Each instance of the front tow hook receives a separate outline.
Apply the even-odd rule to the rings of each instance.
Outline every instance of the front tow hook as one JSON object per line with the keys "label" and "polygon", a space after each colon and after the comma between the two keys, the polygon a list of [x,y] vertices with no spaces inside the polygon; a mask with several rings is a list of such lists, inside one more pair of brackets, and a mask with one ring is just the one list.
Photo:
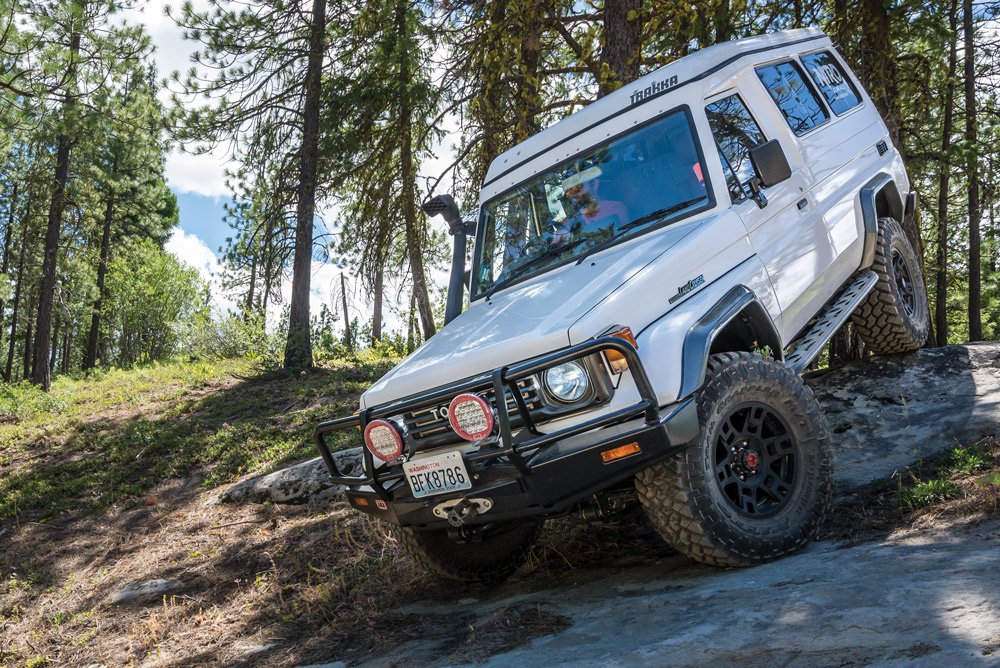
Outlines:
{"label": "front tow hook", "polygon": [[467,522],[475,518],[479,513],[479,509],[477,504],[471,502],[467,499],[463,499],[447,511],[447,519],[450,525],[457,528],[461,527]]}

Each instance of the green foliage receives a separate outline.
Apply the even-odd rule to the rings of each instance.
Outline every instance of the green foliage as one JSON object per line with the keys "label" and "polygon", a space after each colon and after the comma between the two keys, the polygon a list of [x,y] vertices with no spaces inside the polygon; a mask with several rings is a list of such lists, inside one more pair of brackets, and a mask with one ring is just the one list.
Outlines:
{"label": "green foliage", "polygon": [[44,416],[57,413],[65,408],[65,402],[59,398],[43,391],[37,386],[24,381],[16,384],[11,384],[0,382],[0,423],[10,421],[18,421],[33,416]]}
{"label": "green foliage", "polygon": [[946,469],[953,473],[960,473],[966,475],[970,475],[978,471],[987,469],[991,464],[991,459],[984,448],[980,445],[959,446],[949,451]]}
{"label": "green foliage", "polygon": [[280,366],[285,334],[281,330],[267,332],[262,315],[239,316],[231,313],[221,316],[212,317],[207,311],[201,311],[191,320],[182,334],[181,349],[192,358],[223,359],[245,358],[260,368],[273,369]]}
{"label": "green foliage", "polygon": [[112,344],[117,362],[124,365],[167,359],[173,355],[186,324],[196,318],[204,307],[205,288],[196,271],[188,267],[150,241],[140,241],[132,244],[111,265],[108,275],[108,319],[111,330],[119,333]]}
{"label": "green foliage", "polygon": [[899,502],[901,507],[910,510],[916,510],[937,503],[961,497],[963,493],[962,488],[957,482],[943,478],[939,478],[919,483],[911,488],[901,490],[899,494]]}

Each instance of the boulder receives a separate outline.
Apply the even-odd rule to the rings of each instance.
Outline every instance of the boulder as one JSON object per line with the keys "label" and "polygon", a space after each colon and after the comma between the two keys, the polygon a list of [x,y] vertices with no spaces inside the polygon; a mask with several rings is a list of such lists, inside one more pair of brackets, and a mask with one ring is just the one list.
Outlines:
{"label": "boulder", "polygon": [[807,380],[824,410],[833,435],[835,477],[841,486],[851,487],[889,476],[909,464],[939,454],[948,448],[1000,433],[1000,342],[986,342],[974,344],[923,349],[908,355],[884,357],[853,363],[835,371],[810,375]]}
{"label": "boulder", "polygon": [[[312,459],[272,473],[237,483],[227,489],[220,495],[219,500],[224,503],[257,503],[302,504],[308,502],[314,504],[325,504],[344,499],[344,487],[332,483],[328,470],[320,457]],[[360,447],[334,453],[333,457],[339,469],[346,475],[359,475],[362,469],[362,457]]]}

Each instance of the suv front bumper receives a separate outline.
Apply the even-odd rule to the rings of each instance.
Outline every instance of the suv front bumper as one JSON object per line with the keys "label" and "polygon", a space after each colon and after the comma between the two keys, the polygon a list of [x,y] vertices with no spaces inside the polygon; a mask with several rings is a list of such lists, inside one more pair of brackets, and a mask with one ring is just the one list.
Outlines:
{"label": "suv front bumper", "polygon": [[[324,423],[316,428],[317,445],[335,483],[348,486],[347,497],[355,508],[394,524],[432,528],[450,526],[441,509],[463,499],[483,509],[482,499],[488,501],[489,510],[470,516],[465,524],[476,525],[522,517],[556,515],[572,509],[577,503],[622,481],[677,452],[698,436],[699,425],[693,396],[661,410],[634,346],[618,338],[603,337],[475,377],[362,411],[357,415]],[[336,430],[362,428],[372,420],[440,404],[461,393],[491,391],[500,398],[508,388],[525,423],[522,431],[513,435],[506,401],[496,401],[498,433],[470,446],[458,446],[472,480],[472,489],[414,499],[399,462],[376,469],[370,451],[362,446],[364,476],[346,476],[339,471],[323,435]],[[612,348],[625,355],[640,401],[565,428],[543,434],[534,424],[517,388],[518,381],[554,366]],[[635,453],[606,463],[601,455],[610,449],[633,444],[639,446]],[[416,455],[411,442],[406,442],[408,459]]]}

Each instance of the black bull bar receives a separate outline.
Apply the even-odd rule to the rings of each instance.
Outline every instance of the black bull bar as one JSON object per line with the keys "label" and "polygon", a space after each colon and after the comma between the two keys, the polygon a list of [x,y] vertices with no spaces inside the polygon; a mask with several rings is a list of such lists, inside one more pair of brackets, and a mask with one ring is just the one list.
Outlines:
{"label": "black bull bar", "polygon": [[[699,434],[694,397],[689,397],[662,410],[635,348],[625,340],[605,336],[498,369],[488,373],[363,410],[358,414],[322,423],[315,430],[317,445],[334,483],[350,487],[348,496],[359,509],[391,522],[408,525],[446,524],[430,512],[431,507],[450,499],[488,497],[494,500],[493,510],[476,521],[481,522],[529,515],[561,512],[581,500],[680,450]],[[460,393],[494,391],[498,432],[477,443],[479,450],[463,453],[463,460],[476,483],[472,489],[416,499],[410,493],[400,462],[376,469],[372,453],[362,445],[363,475],[352,476],[341,473],[323,436],[335,431],[365,427],[370,421],[441,405]],[[546,434],[537,429],[516,383],[543,370],[607,350],[615,350],[625,357],[640,398],[631,405]],[[639,453],[607,463],[603,462],[599,452],[632,442],[639,445]],[[504,390],[509,390],[524,424],[521,432],[514,438]],[[408,459],[417,453],[412,439],[404,439]]]}

